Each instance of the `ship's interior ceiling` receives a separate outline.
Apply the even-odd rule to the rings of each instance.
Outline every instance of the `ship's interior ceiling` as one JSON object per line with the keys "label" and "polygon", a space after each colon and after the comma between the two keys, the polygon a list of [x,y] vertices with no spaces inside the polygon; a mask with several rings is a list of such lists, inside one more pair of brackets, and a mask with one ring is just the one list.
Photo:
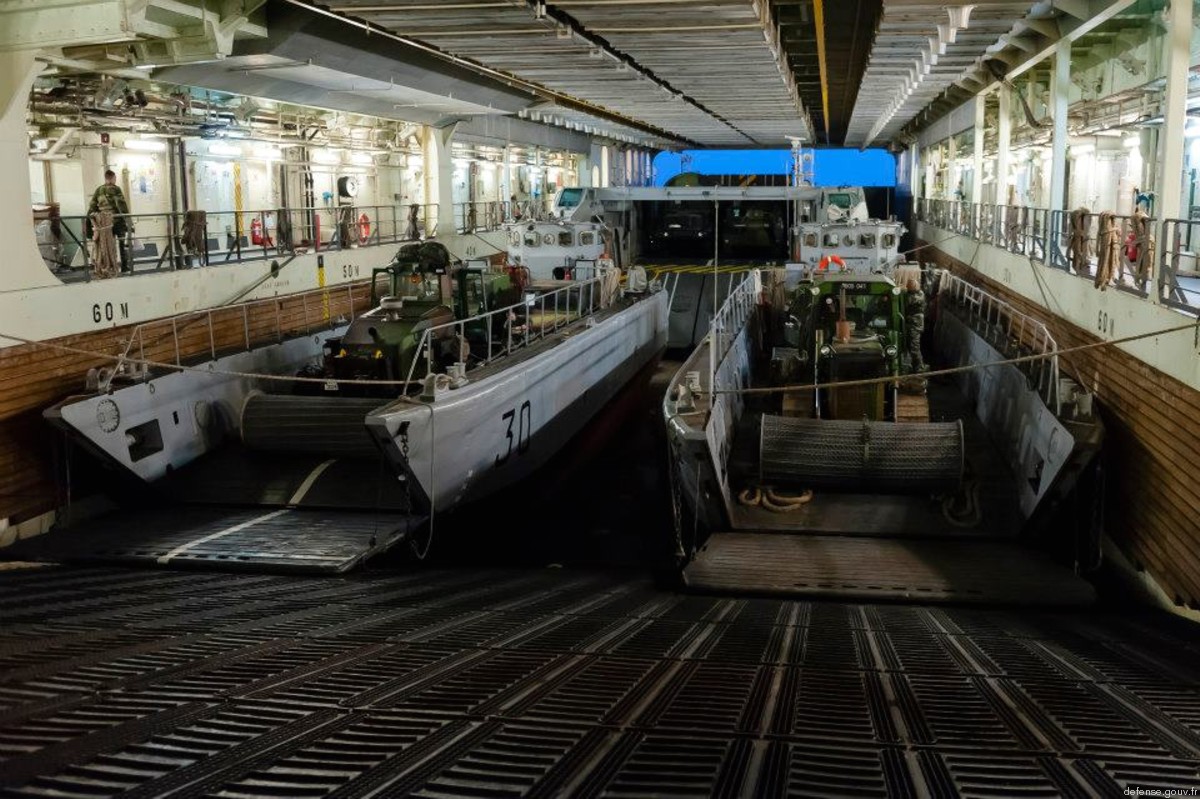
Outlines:
{"label": "ship's interior ceiling", "polygon": [[[152,67],[154,81],[442,127],[454,123],[486,128],[500,120],[623,141],[650,148],[787,146],[794,136],[808,143],[866,147],[908,142],[916,132],[998,79],[1013,78],[1049,54],[1061,38],[1131,5],[1118,0],[982,0],[963,6],[924,0],[706,0],[700,3],[681,0],[336,0],[328,5],[301,0],[269,0],[240,28],[227,58],[198,58],[155,47],[143,37],[115,72],[132,73],[131,66]],[[104,61],[83,59],[69,47],[55,65],[64,76]],[[112,47],[103,54],[113,64]]]}

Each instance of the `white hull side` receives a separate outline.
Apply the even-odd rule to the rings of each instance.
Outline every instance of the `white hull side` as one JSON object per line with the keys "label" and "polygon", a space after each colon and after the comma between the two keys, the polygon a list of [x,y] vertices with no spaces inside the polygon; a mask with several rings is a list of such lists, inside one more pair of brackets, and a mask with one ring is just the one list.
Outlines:
{"label": "white hull side", "polygon": [[[69,401],[50,413],[77,432],[101,453],[149,483],[159,479],[214,449],[227,435],[237,436],[242,405],[252,390],[277,390],[280,384],[189,369],[114,390],[112,394],[102,394]],[[324,338],[344,334],[345,327],[220,358],[211,364],[216,371],[225,372],[290,375],[321,356]],[[162,448],[157,452],[135,459],[126,436],[131,428],[157,421]]]}
{"label": "white hull side", "polygon": [[407,422],[409,470],[440,512],[505,488],[532,474],[566,445],[615,394],[665,349],[668,295],[662,290],[578,332],[521,365],[443,393],[432,404],[401,400],[367,417],[373,433],[396,462],[402,462],[400,432]]}

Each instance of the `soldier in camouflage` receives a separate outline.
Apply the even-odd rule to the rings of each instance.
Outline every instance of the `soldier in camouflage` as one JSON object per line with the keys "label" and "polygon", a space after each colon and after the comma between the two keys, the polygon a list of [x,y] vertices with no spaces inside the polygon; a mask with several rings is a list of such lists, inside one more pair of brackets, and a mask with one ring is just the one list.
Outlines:
{"label": "soldier in camouflage", "polygon": [[116,173],[110,169],[105,172],[105,182],[94,191],[88,211],[89,215],[104,211],[113,213],[113,232],[119,248],[122,273],[131,271],[126,243],[126,234],[133,231],[127,219],[129,208],[121,188],[116,183]]}
{"label": "soldier in camouflage", "polygon": [[910,357],[910,372],[915,373],[924,371],[926,367],[921,350],[921,337],[923,332],[926,303],[926,299],[918,281],[911,278],[906,285],[907,291],[905,299],[905,316],[908,350]]}

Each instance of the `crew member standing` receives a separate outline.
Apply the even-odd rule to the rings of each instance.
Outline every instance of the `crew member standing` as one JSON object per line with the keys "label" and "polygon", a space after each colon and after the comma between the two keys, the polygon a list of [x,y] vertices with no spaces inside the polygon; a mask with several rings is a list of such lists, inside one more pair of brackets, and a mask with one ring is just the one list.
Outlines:
{"label": "crew member standing", "polygon": [[921,351],[921,339],[924,327],[926,300],[919,283],[916,279],[908,279],[905,301],[905,316],[908,350],[910,357],[910,372],[915,373],[927,370]]}
{"label": "crew member standing", "polygon": [[105,171],[103,184],[94,191],[88,211],[89,215],[105,212],[112,214],[112,232],[118,245],[120,256],[120,268],[122,272],[131,272],[125,237],[127,232],[133,232],[128,220],[129,208],[121,188],[117,185],[115,172],[110,169]]}

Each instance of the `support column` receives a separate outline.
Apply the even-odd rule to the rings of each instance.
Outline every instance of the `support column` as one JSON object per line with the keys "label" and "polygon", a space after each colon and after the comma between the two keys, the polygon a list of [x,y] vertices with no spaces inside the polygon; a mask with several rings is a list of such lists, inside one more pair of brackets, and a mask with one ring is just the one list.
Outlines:
{"label": "support column", "polygon": [[1011,103],[1012,97],[1010,88],[1006,84],[1001,84],[998,89],[999,110],[997,162],[995,171],[997,183],[995,203],[1006,205],[1010,204],[1010,191],[1009,183],[1011,136]]}
{"label": "support column", "polygon": [[437,234],[442,237],[453,235],[456,231],[455,215],[453,204],[453,162],[451,152],[451,141],[456,125],[452,125],[442,128],[426,127],[424,136],[425,182],[425,203],[437,203],[436,218],[426,220],[427,230],[430,221],[436,221]]}
{"label": "support column", "polygon": [[1164,38],[1166,84],[1164,94],[1163,125],[1159,133],[1157,183],[1153,188],[1156,192],[1153,214],[1160,219],[1187,218],[1182,197],[1182,178],[1184,161],[1186,108],[1190,67],[1190,50],[1192,29],[1193,7],[1191,0],[1171,0],[1167,10],[1167,32]]}
{"label": "support column", "polygon": [[1051,84],[1051,113],[1053,122],[1052,137],[1052,155],[1050,193],[1048,207],[1052,210],[1064,210],[1066,202],[1066,178],[1068,138],[1067,129],[1067,119],[1069,102],[1071,42],[1064,39],[1055,44],[1054,65]]}
{"label": "support column", "polygon": [[908,149],[909,167],[910,193],[914,199],[925,197],[924,186],[924,176],[920,158],[920,150],[918,144],[914,143]]}
{"label": "support column", "polygon": [[986,94],[977,94],[974,99],[973,171],[973,179],[969,199],[974,205],[983,202],[983,166],[984,136],[986,121]]}
{"label": "support column", "polygon": [[4,219],[8,238],[4,268],[6,291],[58,284],[58,280],[46,267],[37,248],[32,215],[30,209],[31,181],[26,120],[26,111],[33,82],[41,67],[34,59],[35,50],[0,52],[0,174],[5,175],[5,190],[0,193],[0,218]]}
{"label": "support column", "polygon": [[500,199],[502,203],[508,203],[511,199],[512,195],[511,182],[511,169],[510,165],[511,153],[511,147],[507,145],[503,148],[502,163],[500,178]]}

